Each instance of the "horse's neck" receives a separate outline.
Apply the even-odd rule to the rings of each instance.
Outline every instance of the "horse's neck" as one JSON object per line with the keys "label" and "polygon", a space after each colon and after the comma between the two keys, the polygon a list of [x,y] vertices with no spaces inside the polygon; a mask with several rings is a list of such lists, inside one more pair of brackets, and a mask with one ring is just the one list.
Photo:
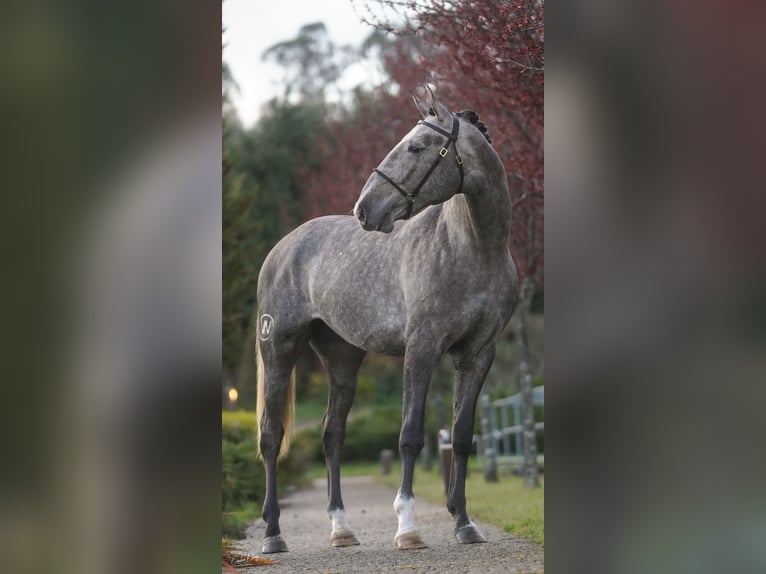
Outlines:
{"label": "horse's neck", "polygon": [[489,252],[496,250],[504,253],[508,245],[510,229],[510,200],[504,171],[494,170],[494,173],[487,174],[478,185],[466,189],[464,193],[458,194],[445,204],[443,214],[450,229],[454,231],[460,240],[476,243]]}

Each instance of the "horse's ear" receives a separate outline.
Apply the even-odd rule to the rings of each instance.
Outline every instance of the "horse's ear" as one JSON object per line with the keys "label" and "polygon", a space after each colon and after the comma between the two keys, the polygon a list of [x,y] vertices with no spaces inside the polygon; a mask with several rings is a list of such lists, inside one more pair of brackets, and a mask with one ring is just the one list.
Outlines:
{"label": "horse's ear", "polygon": [[429,84],[426,84],[427,94],[428,100],[430,107],[436,115],[438,120],[440,121],[444,118],[449,116],[450,114],[449,110],[441,103],[435,95],[435,92]]}
{"label": "horse's ear", "polygon": [[428,104],[417,96],[414,92],[410,91],[410,93],[423,119],[426,119],[429,114],[430,108],[429,104]]}

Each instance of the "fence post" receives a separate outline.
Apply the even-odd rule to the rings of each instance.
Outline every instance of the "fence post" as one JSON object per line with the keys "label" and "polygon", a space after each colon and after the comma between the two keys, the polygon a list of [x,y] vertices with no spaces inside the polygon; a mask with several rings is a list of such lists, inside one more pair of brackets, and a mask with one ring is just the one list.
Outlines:
{"label": "fence post", "polygon": [[380,456],[380,460],[381,472],[384,476],[390,474],[393,457],[393,451],[389,449],[381,450]]}
{"label": "fence post", "polygon": [[482,434],[475,434],[474,439],[476,443],[476,452],[479,459],[483,460],[484,452],[485,446],[484,448],[485,441],[484,443],[484,438]]}
{"label": "fence post", "polygon": [[485,481],[490,482],[498,482],[497,465],[492,437],[492,429],[490,423],[490,403],[488,394],[482,394],[480,399],[481,405],[481,426],[484,446],[483,459],[483,464]]}

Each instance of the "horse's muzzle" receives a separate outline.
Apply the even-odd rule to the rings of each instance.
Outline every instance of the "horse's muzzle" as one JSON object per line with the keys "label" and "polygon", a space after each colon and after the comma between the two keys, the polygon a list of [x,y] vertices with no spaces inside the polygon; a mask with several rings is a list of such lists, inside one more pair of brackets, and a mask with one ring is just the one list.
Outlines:
{"label": "horse's muzzle", "polygon": [[390,233],[394,226],[390,211],[383,212],[382,214],[377,214],[359,204],[357,204],[354,210],[354,214],[361,226],[366,231],[379,231],[385,233]]}

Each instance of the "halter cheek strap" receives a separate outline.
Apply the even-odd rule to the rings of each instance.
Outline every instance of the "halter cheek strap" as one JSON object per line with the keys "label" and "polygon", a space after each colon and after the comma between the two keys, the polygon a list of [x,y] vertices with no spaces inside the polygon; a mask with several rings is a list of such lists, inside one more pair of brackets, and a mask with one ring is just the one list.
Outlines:
{"label": "halter cheek strap", "polygon": [[460,176],[460,185],[456,193],[459,193],[463,186],[464,176],[463,160],[456,148],[456,143],[459,132],[459,119],[454,115],[452,115],[453,124],[451,133],[446,131],[440,127],[424,120],[419,121],[417,125],[424,125],[449,138],[442,147],[434,161],[418,184],[412,192],[407,192],[397,183],[391,178],[376,167],[373,172],[379,175],[396,189],[404,196],[407,203],[407,209],[404,219],[408,219],[411,215],[415,198],[422,187],[431,175],[439,163],[449,152],[450,146],[454,149],[456,161]]}

